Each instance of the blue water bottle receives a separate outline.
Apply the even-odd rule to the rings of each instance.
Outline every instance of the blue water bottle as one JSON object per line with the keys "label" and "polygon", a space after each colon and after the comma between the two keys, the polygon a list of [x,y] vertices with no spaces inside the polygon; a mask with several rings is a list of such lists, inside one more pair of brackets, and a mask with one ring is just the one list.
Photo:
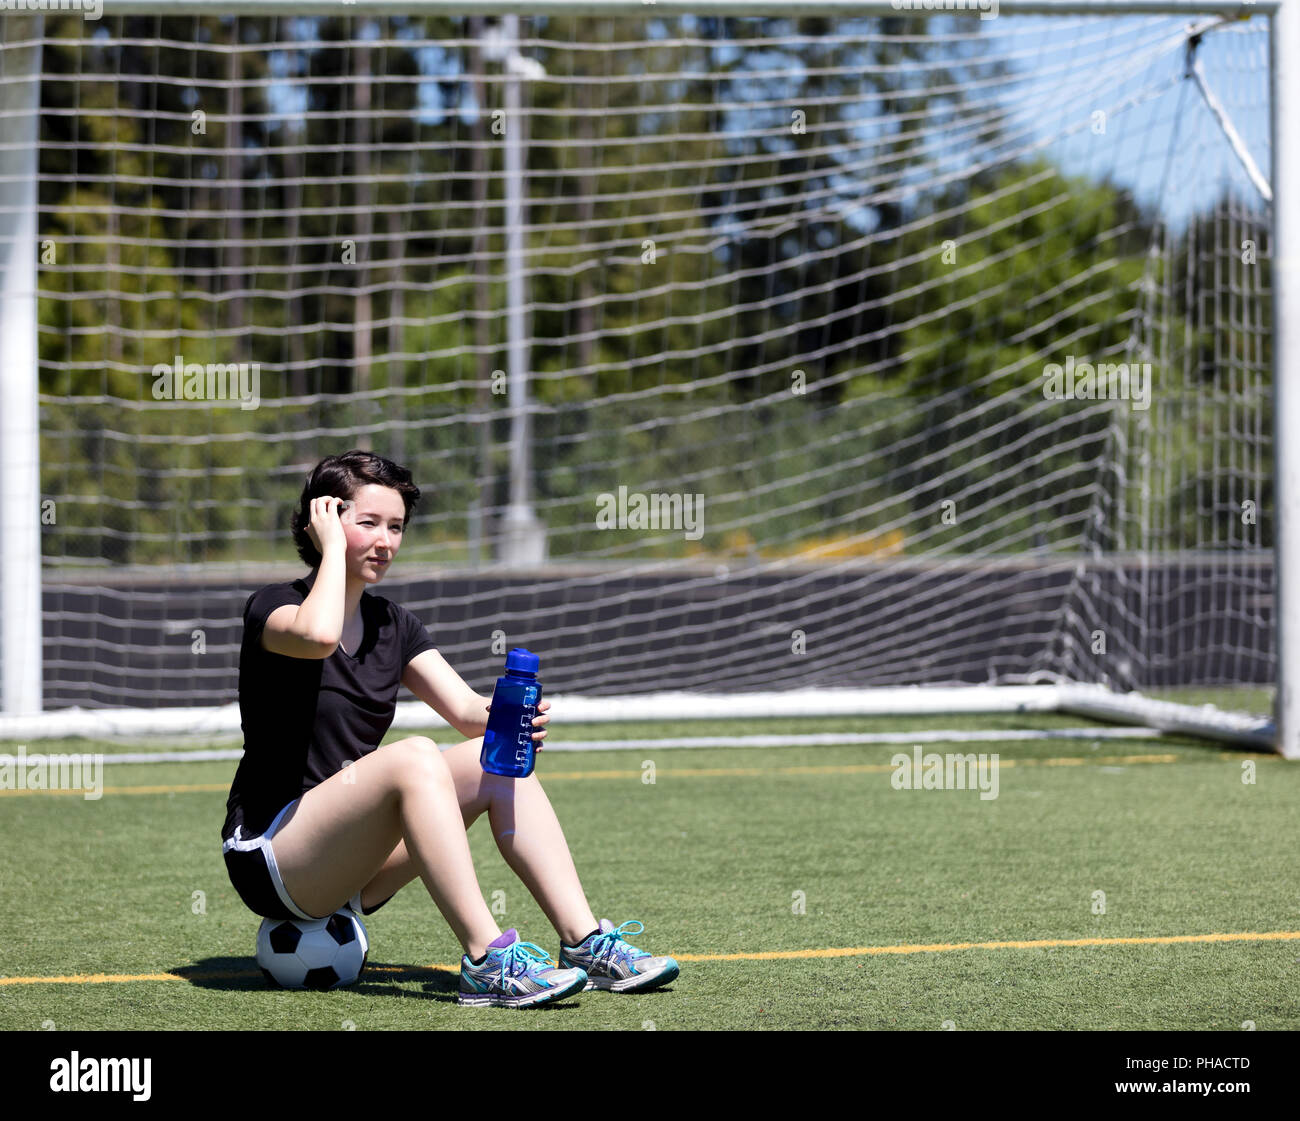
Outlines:
{"label": "blue water bottle", "polygon": [[537,680],[538,656],[523,648],[512,648],[507,655],[504,674],[497,681],[493,695],[480,761],[484,772],[515,778],[527,777],[534,771],[535,755],[532,721],[536,715],[542,689]]}

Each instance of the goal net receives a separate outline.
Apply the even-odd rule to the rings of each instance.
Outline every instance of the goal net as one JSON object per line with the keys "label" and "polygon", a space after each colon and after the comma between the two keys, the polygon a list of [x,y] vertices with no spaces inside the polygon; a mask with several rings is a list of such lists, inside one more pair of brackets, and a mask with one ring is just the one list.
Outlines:
{"label": "goal net", "polygon": [[[287,527],[308,470],[324,455],[365,447],[407,465],[425,494],[383,592],[417,612],[460,675],[486,691],[510,645],[534,650],[549,690],[646,714],[646,694],[676,695],[655,713],[898,711],[896,686],[944,707],[1060,702],[1061,688],[1100,687],[1109,698],[1216,686],[1270,695],[1275,680],[1269,22],[1207,13],[1049,15],[905,10],[870,16],[691,16],[645,9],[595,15],[452,16],[439,4],[377,14],[328,4],[296,16],[108,2],[100,19],[78,11],[0,12],[2,224],[14,231],[29,164],[36,238],[7,257],[7,296],[31,265],[39,405],[41,708],[192,728],[194,713],[234,701],[243,603],[256,586],[303,575]],[[24,379],[11,333],[3,378]],[[6,334],[19,328],[17,297],[1,313]]]}

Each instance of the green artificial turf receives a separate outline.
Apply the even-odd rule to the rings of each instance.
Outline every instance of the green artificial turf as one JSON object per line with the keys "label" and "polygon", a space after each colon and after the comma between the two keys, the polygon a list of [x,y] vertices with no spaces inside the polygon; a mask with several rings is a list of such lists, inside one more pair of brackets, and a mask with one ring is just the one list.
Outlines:
{"label": "green artificial turf", "polygon": [[[111,765],[103,798],[42,794],[0,796],[7,860],[0,886],[0,972],[6,979],[179,972],[186,980],[0,984],[0,1029],[340,1029],[883,1028],[1160,1030],[1300,1028],[1300,939],[813,956],[812,951],[981,942],[1300,931],[1300,871],[1293,860],[1300,770],[1279,760],[1173,738],[926,745],[925,750],[999,754],[999,797],[983,801],[975,790],[895,790],[887,766],[900,746],[673,749],[544,753],[538,765],[596,916],[645,922],[635,942],[658,954],[719,955],[790,951],[810,956],[687,961],[671,988],[639,996],[587,993],[553,1008],[518,1011],[456,1007],[456,974],[426,968],[459,961],[459,947],[418,880],[366,922],[372,945],[368,970],[352,989],[324,994],[269,991],[251,958],[257,924],[227,882],[218,839],[234,762]],[[858,720],[649,725],[643,728],[566,727],[568,739],[800,731],[936,727],[1079,728],[1079,717],[1029,716],[890,722]],[[479,823],[469,833],[480,885],[505,926],[558,955],[558,939]],[[165,793],[122,793],[115,787],[167,786]],[[1256,782],[1243,784],[1243,763],[1254,763]],[[643,782],[646,760],[655,764],[655,783]],[[87,750],[73,741],[40,750]]]}

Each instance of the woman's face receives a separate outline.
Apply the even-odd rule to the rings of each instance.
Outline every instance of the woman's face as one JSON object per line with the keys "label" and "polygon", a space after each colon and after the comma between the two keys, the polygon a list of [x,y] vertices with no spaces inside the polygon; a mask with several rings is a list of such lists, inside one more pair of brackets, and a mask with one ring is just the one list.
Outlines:
{"label": "woman's face", "polygon": [[342,520],[347,542],[347,573],[372,584],[377,583],[384,577],[401,544],[405,514],[404,500],[396,490],[376,484],[367,484],[354,493],[352,507],[343,513]]}

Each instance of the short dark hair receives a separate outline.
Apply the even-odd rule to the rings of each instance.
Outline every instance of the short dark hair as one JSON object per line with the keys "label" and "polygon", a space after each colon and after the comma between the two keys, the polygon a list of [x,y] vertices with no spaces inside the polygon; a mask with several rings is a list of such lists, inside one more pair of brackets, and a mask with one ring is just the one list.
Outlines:
{"label": "short dark hair", "polygon": [[311,501],[317,497],[332,496],[351,501],[362,486],[373,484],[395,489],[401,496],[405,507],[404,526],[421,496],[408,469],[374,453],[360,450],[352,450],[340,455],[326,457],[310,472],[291,523],[294,542],[300,557],[310,568],[317,568],[323,559],[307,531],[311,516]]}

